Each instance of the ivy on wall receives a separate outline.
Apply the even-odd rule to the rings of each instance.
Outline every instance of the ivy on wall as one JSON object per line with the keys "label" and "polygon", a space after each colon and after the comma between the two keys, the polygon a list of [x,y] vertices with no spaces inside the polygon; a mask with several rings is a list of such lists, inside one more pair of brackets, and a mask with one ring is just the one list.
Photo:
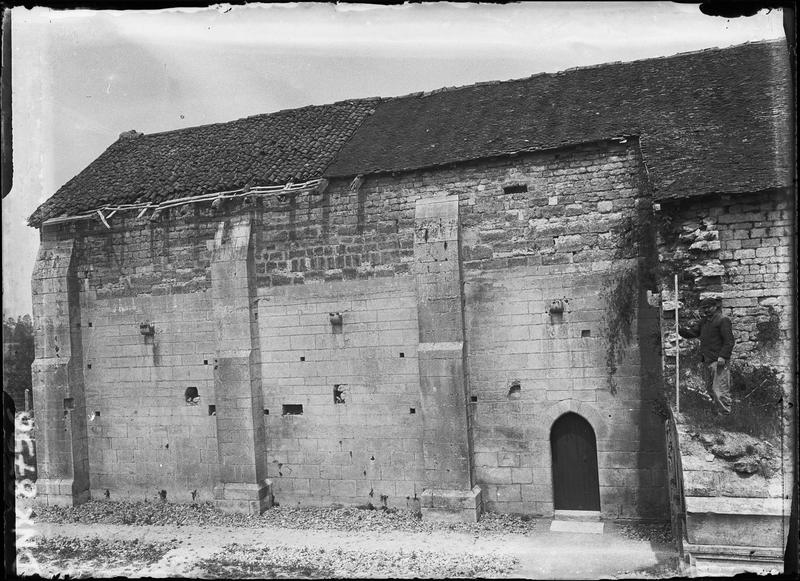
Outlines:
{"label": "ivy on wall", "polygon": [[631,268],[624,271],[613,281],[609,291],[604,296],[606,304],[606,312],[604,318],[606,325],[606,357],[607,383],[611,393],[616,395],[617,389],[615,377],[625,349],[632,339],[632,324],[636,315],[638,287],[638,277],[635,269]]}
{"label": "ivy on wall", "polygon": [[[637,266],[629,268],[620,273],[611,283],[608,291],[604,293],[606,308],[604,319],[606,326],[606,357],[607,385],[612,395],[617,393],[616,375],[625,351],[633,337],[633,324],[637,316],[638,298],[640,288],[653,290],[657,288],[660,274],[655,232],[658,227],[664,227],[661,222],[656,223],[652,207],[649,202],[639,205],[633,213],[624,217],[614,230],[617,240],[617,250],[615,258],[623,260],[637,259]],[[661,336],[658,332],[654,338],[656,348],[660,348]],[[648,188],[647,184],[643,184],[643,188]]]}
{"label": "ivy on wall", "polygon": [[780,320],[780,316],[773,306],[769,306],[767,319],[756,323],[756,341],[762,348],[769,349],[774,347],[781,340]]}

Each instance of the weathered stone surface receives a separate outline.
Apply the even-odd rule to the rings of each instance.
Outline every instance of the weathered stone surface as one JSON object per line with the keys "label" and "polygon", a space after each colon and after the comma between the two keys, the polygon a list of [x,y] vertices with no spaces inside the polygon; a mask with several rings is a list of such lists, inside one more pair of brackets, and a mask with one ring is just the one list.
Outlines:
{"label": "weathered stone surface", "polygon": [[[570,402],[567,408],[588,418],[597,435],[599,469],[619,471],[619,479],[601,487],[602,513],[613,517],[660,516],[666,510],[659,429],[640,430],[650,413],[635,405],[654,385],[640,385],[642,349],[631,343],[618,369],[618,395],[608,393],[604,323],[607,289],[618,274],[635,266],[636,244],[617,235],[646,196],[637,189],[638,153],[634,147],[611,144],[576,148],[475,163],[467,168],[450,168],[368,177],[354,195],[349,180],[332,180],[322,200],[296,199],[296,205],[265,205],[252,210],[252,243],[245,260],[243,246],[229,256],[218,250],[216,225],[240,211],[231,206],[212,217],[202,212],[154,223],[116,222],[124,232],[83,231],[79,273],[87,269],[85,322],[90,401],[102,415],[91,422],[92,493],[152,497],[163,489],[170,500],[211,499],[220,481],[257,483],[255,442],[265,439],[265,475],[278,502],[406,505],[436,478],[442,490],[469,490],[477,483],[490,510],[552,515],[552,478],[548,453],[551,408]],[[416,218],[416,200],[448,192],[458,223],[432,214],[426,228]],[[496,195],[511,170],[532,185],[526,195]],[[568,301],[561,322],[552,321],[546,307],[554,298]],[[486,469],[469,481],[471,457],[489,452]],[[137,327],[140,321],[153,322],[156,334],[145,342]],[[237,248],[235,227],[221,232],[221,245]],[[187,405],[183,394],[190,385],[200,390],[197,405]],[[230,498],[229,507],[251,508],[258,499]],[[127,253],[112,255],[104,245],[109,236]],[[642,299],[640,326],[656,315]],[[485,245],[481,233],[499,231],[504,235]],[[337,329],[330,324],[330,314],[339,312],[343,322]],[[535,214],[542,207],[554,208],[550,218]],[[107,397],[108,385],[119,386],[119,396]],[[202,279],[203,287],[178,286]],[[556,245],[561,235],[573,243]]]}
{"label": "weathered stone surface", "polygon": [[83,373],[83,343],[81,335],[81,305],[76,270],[75,244],[73,240],[45,239],[40,248],[32,278],[34,301],[33,317],[36,358],[32,365],[33,398],[36,424],[36,440],[37,486],[40,503],[66,505],[79,504],[89,499],[90,478],[85,387]]}
{"label": "weathered stone surface", "polygon": [[721,246],[720,242],[717,240],[699,240],[691,244],[689,248],[690,251],[701,252],[709,252],[716,251],[720,250]]}
{"label": "weathered stone surface", "polygon": [[787,502],[777,499],[716,497],[686,497],[686,504],[688,541],[695,544],[761,547],[784,547],[784,531],[788,530],[789,507]]}
{"label": "weathered stone surface", "polygon": [[693,265],[685,270],[685,272],[697,278],[702,277],[717,277],[725,275],[725,268],[723,264],[717,260],[715,261],[708,261],[702,264]]}
{"label": "weathered stone surface", "polygon": [[481,488],[477,486],[469,490],[450,490],[428,489],[423,492],[420,499],[421,503],[421,511],[423,520],[432,520],[446,522],[477,522],[483,510]]}
{"label": "weathered stone surface", "polygon": [[272,504],[270,484],[267,480],[267,442],[260,412],[263,408],[260,348],[258,325],[254,324],[257,304],[251,230],[251,216],[246,214],[230,220],[221,220],[215,238],[212,262],[212,299],[214,322],[217,329],[215,340],[214,390],[216,397],[215,414],[217,433],[220,484],[214,487],[215,503],[224,510],[260,513]]}
{"label": "weathered stone surface", "polygon": [[712,453],[716,456],[728,460],[733,460],[747,454],[745,447],[738,443],[730,443],[722,445],[716,445],[711,448]]}
{"label": "weathered stone surface", "polygon": [[733,467],[735,472],[742,474],[754,474],[759,470],[760,464],[757,459],[752,457],[748,457],[736,461]]}

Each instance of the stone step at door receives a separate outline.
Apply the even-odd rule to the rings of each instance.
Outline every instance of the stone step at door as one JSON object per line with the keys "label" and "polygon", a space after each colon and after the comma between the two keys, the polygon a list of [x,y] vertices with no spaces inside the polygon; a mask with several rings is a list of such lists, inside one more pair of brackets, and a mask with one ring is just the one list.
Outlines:
{"label": "stone step at door", "polygon": [[600,511],[568,510],[554,510],[554,517],[550,527],[550,532],[564,532],[594,534],[603,534],[604,530],[604,524],[600,519]]}

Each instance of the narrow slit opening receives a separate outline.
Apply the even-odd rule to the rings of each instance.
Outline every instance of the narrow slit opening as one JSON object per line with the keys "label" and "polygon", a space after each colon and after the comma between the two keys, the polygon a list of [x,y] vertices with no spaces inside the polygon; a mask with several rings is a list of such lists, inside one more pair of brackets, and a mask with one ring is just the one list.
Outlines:
{"label": "narrow slit opening", "polygon": [[527,184],[511,184],[503,187],[503,193],[505,194],[524,193],[528,191]]}

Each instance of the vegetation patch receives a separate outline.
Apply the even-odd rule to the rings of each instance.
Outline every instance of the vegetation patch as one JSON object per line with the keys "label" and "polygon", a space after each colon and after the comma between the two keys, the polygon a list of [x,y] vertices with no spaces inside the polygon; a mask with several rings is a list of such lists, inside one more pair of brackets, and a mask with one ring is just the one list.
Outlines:
{"label": "vegetation patch", "polygon": [[718,415],[703,382],[701,373],[697,366],[689,367],[681,378],[681,413],[688,426],[700,431],[720,428],[733,432],[739,432],[767,440],[773,440],[779,437],[781,430],[781,406],[783,395],[783,378],[777,369],[768,365],[754,365],[736,361],[731,364],[731,413],[727,415]]}
{"label": "vegetation patch", "polygon": [[768,306],[768,319],[756,323],[756,330],[757,328],[756,339],[757,343],[763,348],[772,348],[781,340],[780,319],[779,313],[775,310],[773,306]]}
{"label": "vegetation patch", "polygon": [[607,307],[604,319],[606,326],[606,357],[607,383],[611,393],[616,394],[617,389],[615,378],[618,364],[621,360],[624,352],[632,337],[632,325],[636,315],[636,303],[638,288],[638,279],[635,269],[627,269],[613,283],[610,290],[604,295]]}
{"label": "vegetation patch", "polygon": [[3,370],[4,390],[11,395],[15,403],[17,412],[23,411],[26,399],[26,393],[31,396],[32,382],[31,365],[35,357],[32,320],[30,316],[18,317],[16,321],[11,317],[6,317],[4,312],[3,319],[3,337],[4,343]]}

